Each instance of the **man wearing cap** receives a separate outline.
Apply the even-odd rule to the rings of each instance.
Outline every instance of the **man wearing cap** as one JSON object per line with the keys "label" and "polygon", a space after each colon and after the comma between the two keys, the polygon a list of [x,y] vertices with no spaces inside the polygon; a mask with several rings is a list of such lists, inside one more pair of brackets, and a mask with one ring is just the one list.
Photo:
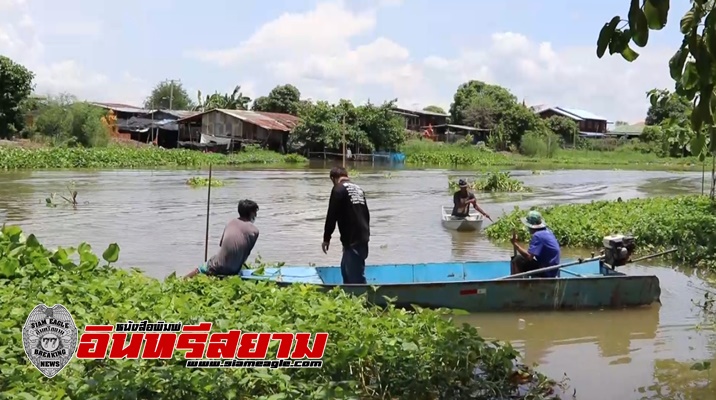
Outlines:
{"label": "man wearing cap", "polygon": [[[533,210],[529,212],[526,218],[522,218],[523,224],[527,226],[531,236],[528,250],[526,250],[517,243],[517,236],[515,231],[511,240],[516,253],[511,262],[511,274],[531,271],[542,268],[559,265],[560,261],[560,246],[555,236],[552,231],[548,229],[546,224],[541,215],[538,211]],[[550,278],[557,277],[559,270],[553,270],[533,275],[531,277]]]}
{"label": "man wearing cap", "polygon": [[454,206],[452,212],[452,216],[458,218],[464,218],[469,216],[469,208],[472,203],[474,208],[492,222],[492,220],[490,216],[480,208],[473,193],[467,190],[468,185],[464,179],[460,179],[458,183],[460,188],[454,195]]}

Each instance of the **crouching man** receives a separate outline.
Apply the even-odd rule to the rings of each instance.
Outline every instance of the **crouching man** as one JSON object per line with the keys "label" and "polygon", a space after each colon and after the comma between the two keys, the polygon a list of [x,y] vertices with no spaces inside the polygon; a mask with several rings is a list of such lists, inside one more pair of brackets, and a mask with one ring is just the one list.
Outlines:
{"label": "crouching man", "polygon": [[246,262],[257,241],[259,234],[259,230],[254,224],[259,208],[256,202],[249,200],[241,200],[238,205],[239,218],[233,219],[227,223],[220,241],[220,251],[185,277],[190,278],[198,274],[202,274],[214,276],[225,276],[238,275]]}

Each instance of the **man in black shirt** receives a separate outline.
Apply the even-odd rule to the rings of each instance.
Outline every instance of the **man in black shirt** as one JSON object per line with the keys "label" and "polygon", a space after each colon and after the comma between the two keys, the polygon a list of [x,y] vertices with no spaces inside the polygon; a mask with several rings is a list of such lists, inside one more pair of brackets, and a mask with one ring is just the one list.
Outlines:
{"label": "man in black shirt", "polygon": [[480,208],[473,193],[467,190],[468,186],[466,180],[460,179],[458,183],[460,188],[454,195],[454,205],[452,213],[452,216],[458,218],[464,218],[469,216],[469,208],[472,203],[475,209],[491,221],[492,221],[490,216]]}
{"label": "man in black shirt", "polygon": [[337,223],[340,233],[340,239],[343,246],[343,254],[341,262],[341,268],[344,284],[366,284],[365,271],[365,261],[368,256],[368,245],[370,234],[370,216],[363,190],[357,185],[349,181],[346,169],[339,167],[334,167],[330,172],[330,178],[334,185],[330,197],[328,210],[326,218],[322,248],[323,252],[327,253],[332,235]]}

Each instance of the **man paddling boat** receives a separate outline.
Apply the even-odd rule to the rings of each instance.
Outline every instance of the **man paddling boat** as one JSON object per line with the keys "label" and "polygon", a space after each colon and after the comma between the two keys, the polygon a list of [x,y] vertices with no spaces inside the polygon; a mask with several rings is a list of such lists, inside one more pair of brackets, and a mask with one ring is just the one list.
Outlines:
{"label": "man paddling boat", "polygon": [[198,274],[203,274],[215,276],[227,276],[239,274],[255,245],[259,236],[259,230],[254,224],[259,208],[256,202],[249,200],[241,200],[238,205],[239,218],[230,220],[225,228],[220,241],[220,248],[219,252],[206,262],[187,275],[186,278],[190,278]]}
{"label": "man paddling boat", "polygon": [[366,284],[365,271],[365,262],[369,254],[370,216],[364,192],[359,186],[349,180],[347,171],[341,167],[334,167],[330,172],[330,178],[333,184],[325,224],[322,251],[327,254],[332,236],[337,223],[340,233],[340,240],[343,246],[343,253],[341,263],[341,271],[344,284]]}
{"label": "man paddling boat", "polygon": [[454,205],[452,213],[453,217],[462,219],[469,216],[469,209],[471,204],[479,212],[488,219],[492,221],[491,217],[485,212],[481,208],[477,203],[476,199],[473,193],[468,191],[468,184],[464,179],[460,179],[458,183],[460,188],[453,196]]}
{"label": "man paddling boat", "polygon": [[[538,269],[560,265],[560,247],[558,241],[552,231],[548,229],[546,224],[541,215],[538,211],[533,210],[529,212],[526,218],[522,218],[522,223],[528,228],[531,238],[528,249],[524,249],[517,241],[517,235],[514,231],[511,240],[516,253],[511,262],[511,274],[532,271]],[[551,278],[557,277],[560,271],[556,269],[532,275],[532,277]]]}

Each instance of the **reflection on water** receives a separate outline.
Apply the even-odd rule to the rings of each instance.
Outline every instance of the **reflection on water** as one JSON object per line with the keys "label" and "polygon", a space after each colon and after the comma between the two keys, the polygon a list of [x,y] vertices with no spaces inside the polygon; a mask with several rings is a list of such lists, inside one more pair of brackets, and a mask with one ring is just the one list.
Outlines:
{"label": "reflection on water", "polygon": [[[711,334],[693,329],[701,320],[690,300],[703,294],[687,284],[704,285],[699,278],[671,268],[636,266],[623,269],[628,273],[657,274],[662,284],[662,305],[640,310],[545,313],[483,314],[459,317],[459,321],[474,324],[486,336],[509,341],[524,354],[528,362],[540,362],[541,370],[558,379],[566,372],[581,399],[635,399],[657,397],[660,390],[687,390],[686,385],[669,379],[676,362],[712,358]],[[78,241],[87,240],[98,249],[114,241],[121,245],[120,266],[139,266],[152,276],[163,277],[175,271],[183,274],[203,260],[207,190],[187,187],[184,182],[199,171],[120,171],[40,171],[0,174],[0,222],[17,223],[49,245],[76,245]],[[371,245],[369,263],[428,262],[507,259],[512,253],[510,246],[495,247],[482,234],[446,231],[440,224],[440,207],[451,203],[447,176],[472,176],[471,172],[395,170],[389,176],[379,170],[367,170],[354,180],[365,189],[371,211]],[[283,261],[289,264],[336,265],[340,258],[340,248],[333,248],[326,256],[319,250],[330,187],[326,169],[316,170],[218,170],[213,174],[227,185],[212,190],[209,254],[215,253],[224,224],[236,215],[236,204],[240,198],[251,198],[261,205],[256,224],[262,232],[254,253],[269,261]],[[633,171],[571,171],[549,171],[536,175],[524,170],[512,173],[533,189],[531,193],[477,194],[480,205],[495,219],[512,208],[562,203],[692,192],[700,192],[701,174]],[[43,200],[52,192],[62,192],[69,181],[74,179],[82,206],[47,208]],[[693,390],[693,394],[711,396],[683,398],[713,398],[713,387]]]}

